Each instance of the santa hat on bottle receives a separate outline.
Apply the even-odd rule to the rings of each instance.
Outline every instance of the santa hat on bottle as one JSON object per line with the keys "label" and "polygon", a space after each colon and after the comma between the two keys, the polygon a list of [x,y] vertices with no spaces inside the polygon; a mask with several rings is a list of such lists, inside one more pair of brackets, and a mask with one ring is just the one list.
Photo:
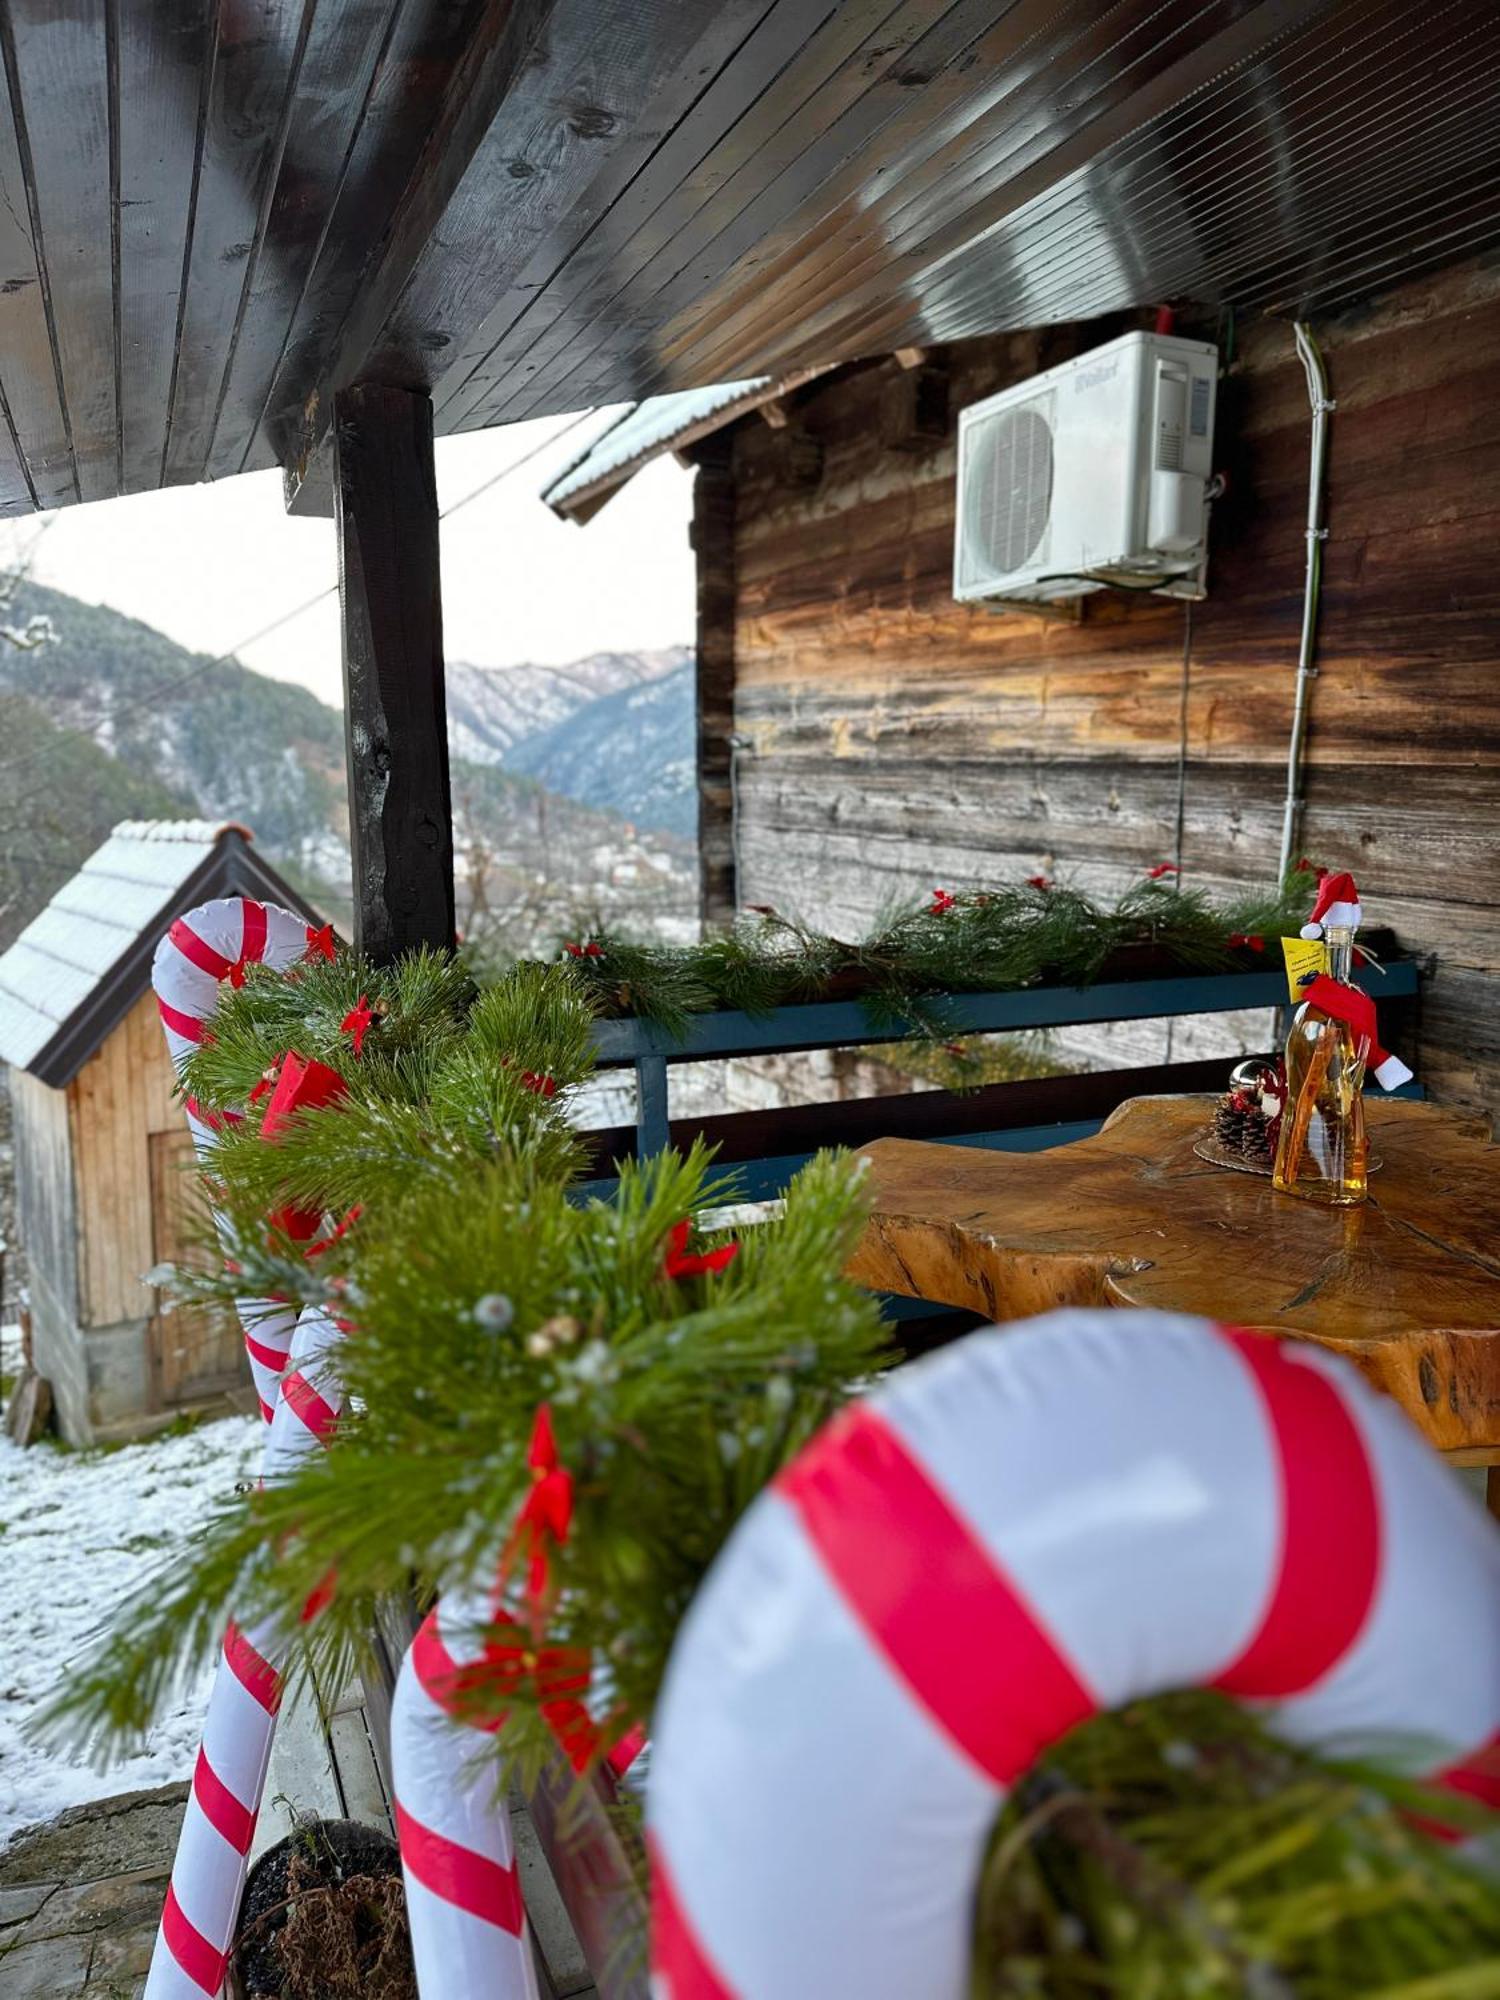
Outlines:
{"label": "santa hat on bottle", "polygon": [[1301,937],[1308,940],[1320,939],[1328,929],[1357,930],[1363,920],[1356,884],[1348,872],[1325,873],[1320,879],[1316,900],[1309,919],[1301,928]]}

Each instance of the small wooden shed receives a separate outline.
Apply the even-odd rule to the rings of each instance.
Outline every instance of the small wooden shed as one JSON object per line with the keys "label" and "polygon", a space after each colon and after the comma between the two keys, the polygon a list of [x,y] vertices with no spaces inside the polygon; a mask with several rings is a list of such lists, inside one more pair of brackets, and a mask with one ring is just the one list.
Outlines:
{"label": "small wooden shed", "polygon": [[180,1309],[167,1316],[141,1275],[179,1250],[187,1193],[182,1171],[193,1155],[150,985],[150,964],[159,937],[176,916],[208,898],[242,893],[313,913],[255,851],[247,829],[185,820],[121,823],[0,959],[0,1059],[10,1066],[20,1243],[27,1264],[36,1370],[50,1381],[61,1431],[77,1444],[133,1435],[249,1387],[239,1338]]}

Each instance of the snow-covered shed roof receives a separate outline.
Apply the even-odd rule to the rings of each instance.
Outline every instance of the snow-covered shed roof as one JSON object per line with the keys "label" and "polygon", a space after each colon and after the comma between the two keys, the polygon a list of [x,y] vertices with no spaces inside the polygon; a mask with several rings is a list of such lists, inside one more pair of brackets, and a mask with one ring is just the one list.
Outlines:
{"label": "snow-covered shed roof", "polygon": [[766,375],[650,398],[630,406],[544,488],[542,498],[556,513],[583,523],[650,461],[668,450],[681,449],[742,416],[756,410],[827,371],[816,368],[806,368],[780,376]]}
{"label": "snow-covered shed roof", "polygon": [[305,908],[301,898],[254,852],[247,829],[203,820],[123,821],[0,957],[0,1060],[26,1070],[57,1087],[67,1084],[145,990],[156,942],[174,917],[211,896],[241,893]]}

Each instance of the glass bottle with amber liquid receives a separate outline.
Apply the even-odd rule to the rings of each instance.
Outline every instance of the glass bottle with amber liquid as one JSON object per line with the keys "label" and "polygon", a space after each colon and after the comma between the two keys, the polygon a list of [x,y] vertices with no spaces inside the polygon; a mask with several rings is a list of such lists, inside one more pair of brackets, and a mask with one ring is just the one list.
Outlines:
{"label": "glass bottle with amber liquid", "polygon": [[[1308,1000],[1298,1008],[1286,1045],[1286,1096],[1273,1173],[1275,1188],[1324,1205],[1352,1206],[1367,1198],[1368,1147],[1362,1095],[1367,1047],[1351,1026]],[[1350,985],[1354,930],[1332,927],[1326,931],[1330,978],[1343,985]]]}

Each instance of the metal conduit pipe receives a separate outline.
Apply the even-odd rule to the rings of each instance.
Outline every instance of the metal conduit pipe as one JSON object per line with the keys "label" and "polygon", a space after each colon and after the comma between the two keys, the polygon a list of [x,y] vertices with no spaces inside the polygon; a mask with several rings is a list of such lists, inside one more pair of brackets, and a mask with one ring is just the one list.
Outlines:
{"label": "metal conduit pipe", "polygon": [[1287,777],[1277,881],[1283,884],[1291,867],[1302,804],[1300,789],[1311,685],[1318,672],[1314,660],[1321,583],[1322,545],[1328,534],[1323,522],[1329,419],[1337,404],[1329,398],[1326,373],[1319,350],[1307,324],[1298,321],[1295,325],[1296,350],[1304,368],[1312,416],[1303,615],[1296,678],[1293,716],[1288,750]]}

